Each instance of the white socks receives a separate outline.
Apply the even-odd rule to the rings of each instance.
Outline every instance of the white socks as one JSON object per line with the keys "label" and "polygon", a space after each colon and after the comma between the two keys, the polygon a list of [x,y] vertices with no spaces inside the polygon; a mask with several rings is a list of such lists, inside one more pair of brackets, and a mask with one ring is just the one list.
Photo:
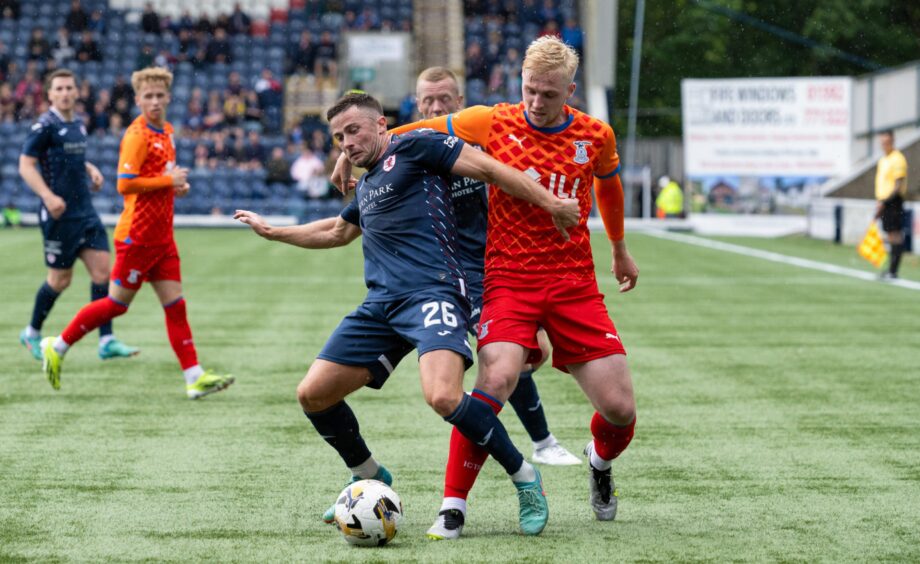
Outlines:
{"label": "white socks", "polygon": [[547,447],[557,443],[557,440],[551,432],[544,440],[538,441],[533,442],[533,446],[534,450],[535,450]]}
{"label": "white socks", "polygon": [[591,446],[589,450],[589,462],[592,467],[598,470],[606,470],[612,467],[612,460],[605,460],[600,457],[596,452],[592,440]]}
{"label": "white socks", "polygon": [[370,479],[374,477],[379,470],[379,465],[373,457],[369,457],[366,461],[355,467],[349,467],[353,475],[363,479]]}
{"label": "white socks", "polygon": [[37,338],[41,336],[40,330],[37,330],[30,325],[28,325],[24,330],[26,337],[31,338]]}
{"label": "white socks", "polygon": [[194,384],[195,382],[204,372],[200,365],[196,365],[189,368],[183,370],[183,375],[185,380],[187,384]]}
{"label": "white socks", "polygon": [[458,510],[465,515],[467,511],[467,500],[461,498],[455,497],[445,497],[442,502],[439,512],[441,511],[454,509]]}
{"label": "white socks", "polygon": [[62,338],[60,335],[55,340],[53,347],[58,354],[62,356],[66,354],[70,347]]}
{"label": "white socks", "polygon": [[512,481],[520,483],[521,482],[532,482],[536,480],[536,473],[534,467],[524,459],[521,468],[511,475]]}
{"label": "white socks", "polygon": [[103,347],[115,338],[113,334],[109,334],[104,336],[100,337],[99,343],[99,347]]}

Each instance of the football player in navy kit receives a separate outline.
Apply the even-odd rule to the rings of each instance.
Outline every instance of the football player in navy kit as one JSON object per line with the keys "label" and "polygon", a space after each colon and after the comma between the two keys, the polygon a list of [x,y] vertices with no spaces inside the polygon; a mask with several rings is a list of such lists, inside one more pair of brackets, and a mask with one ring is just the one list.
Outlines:
{"label": "football player in navy kit", "polygon": [[[78,258],[83,261],[91,277],[91,300],[107,296],[110,259],[107,233],[93,206],[87,184],[91,182],[94,191],[101,189],[104,179],[98,168],[86,160],[86,127],[74,117],[74,109],[78,94],[75,75],[70,70],[60,69],[49,74],[45,82],[45,91],[50,103],[49,111],[41,115],[31,127],[19,158],[19,172],[24,181],[42,201],[39,216],[43,238],[45,262],[48,269],[47,279],[37,291],[31,322],[21,332],[20,341],[38,361],[42,359],[40,348],[42,326],[58,297],[71,283],[74,264]],[[100,326],[99,356],[104,359],[133,356],[139,352],[137,348],[127,346],[113,337],[112,324]]]}
{"label": "football player in navy kit", "polygon": [[[503,426],[488,404],[463,392],[463,373],[472,363],[472,352],[466,339],[470,315],[465,272],[458,255],[457,230],[450,191],[452,173],[489,182],[551,213],[562,237],[578,215],[577,205],[549,194],[525,174],[505,166],[454,137],[428,130],[401,136],[389,135],[380,103],[367,94],[346,94],[327,113],[333,135],[352,164],[368,170],[357,183],[355,197],[339,216],[293,227],[272,227],[254,213],[239,209],[234,216],[264,238],[307,248],[327,248],[345,245],[362,235],[368,293],[364,302],[338,325],[297,389],[301,408],[322,437],[339,453],[355,480],[374,478],[392,484],[392,475],[374,459],[361,436],[357,420],[344,398],[364,386],[380,388],[403,356],[417,348],[423,395],[435,412],[489,452],[511,477],[517,491],[524,534],[539,534],[547,522],[548,510],[539,471],[527,462],[511,442]],[[330,523],[334,517],[331,507],[322,518]]]}

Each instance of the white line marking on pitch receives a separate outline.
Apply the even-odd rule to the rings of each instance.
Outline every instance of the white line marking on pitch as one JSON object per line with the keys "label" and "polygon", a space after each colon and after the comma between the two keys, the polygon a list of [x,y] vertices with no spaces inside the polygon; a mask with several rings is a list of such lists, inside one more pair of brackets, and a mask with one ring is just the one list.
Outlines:
{"label": "white line marking on pitch", "polygon": [[[648,230],[643,233],[651,236],[716,250],[738,254],[749,257],[754,257],[774,262],[836,274],[873,282],[879,282],[877,275],[873,273],[792,256],[742,246],[708,239],[700,237],[656,230]],[[884,284],[914,290],[920,290],[920,283],[908,280],[898,279],[884,282]]]}

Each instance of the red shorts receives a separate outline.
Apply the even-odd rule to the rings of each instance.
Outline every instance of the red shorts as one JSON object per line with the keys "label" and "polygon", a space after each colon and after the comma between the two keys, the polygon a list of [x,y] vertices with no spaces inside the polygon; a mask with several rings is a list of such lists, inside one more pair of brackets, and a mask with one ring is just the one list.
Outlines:
{"label": "red shorts", "polygon": [[504,274],[500,276],[487,276],[478,339],[478,348],[492,342],[512,342],[531,350],[527,362],[537,362],[541,358],[536,333],[539,328],[545,329],[553,348],[553,367],[568,373],[567,365],[582,363],[615,354],[627,354],[610,318],[595,279],[568,279],[536,276],[518,277]]}
{"label": "red shorts", "polygon": [[110,279],[117,284],[128,289],[138,290],[144,281],[168,280],[181,281],[180,258],[174,241],[165,244],[148,246],[115,241],[116,255]]}

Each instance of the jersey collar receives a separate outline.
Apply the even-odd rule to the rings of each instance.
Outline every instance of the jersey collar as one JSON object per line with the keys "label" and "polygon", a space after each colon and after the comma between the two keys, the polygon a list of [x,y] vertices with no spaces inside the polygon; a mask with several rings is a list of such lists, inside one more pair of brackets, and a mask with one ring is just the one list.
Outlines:
{"label": "jersey collar", "polygon": [[553,127],[539,127],[533,124],[529,119],[528,113],[524,109],[523,114],[528,125],[532,128],[541,133],[554,134],[564,131],[574,121],[574,114],[566,105],[563,110],[567,112],[567,118],[564,123]]}

